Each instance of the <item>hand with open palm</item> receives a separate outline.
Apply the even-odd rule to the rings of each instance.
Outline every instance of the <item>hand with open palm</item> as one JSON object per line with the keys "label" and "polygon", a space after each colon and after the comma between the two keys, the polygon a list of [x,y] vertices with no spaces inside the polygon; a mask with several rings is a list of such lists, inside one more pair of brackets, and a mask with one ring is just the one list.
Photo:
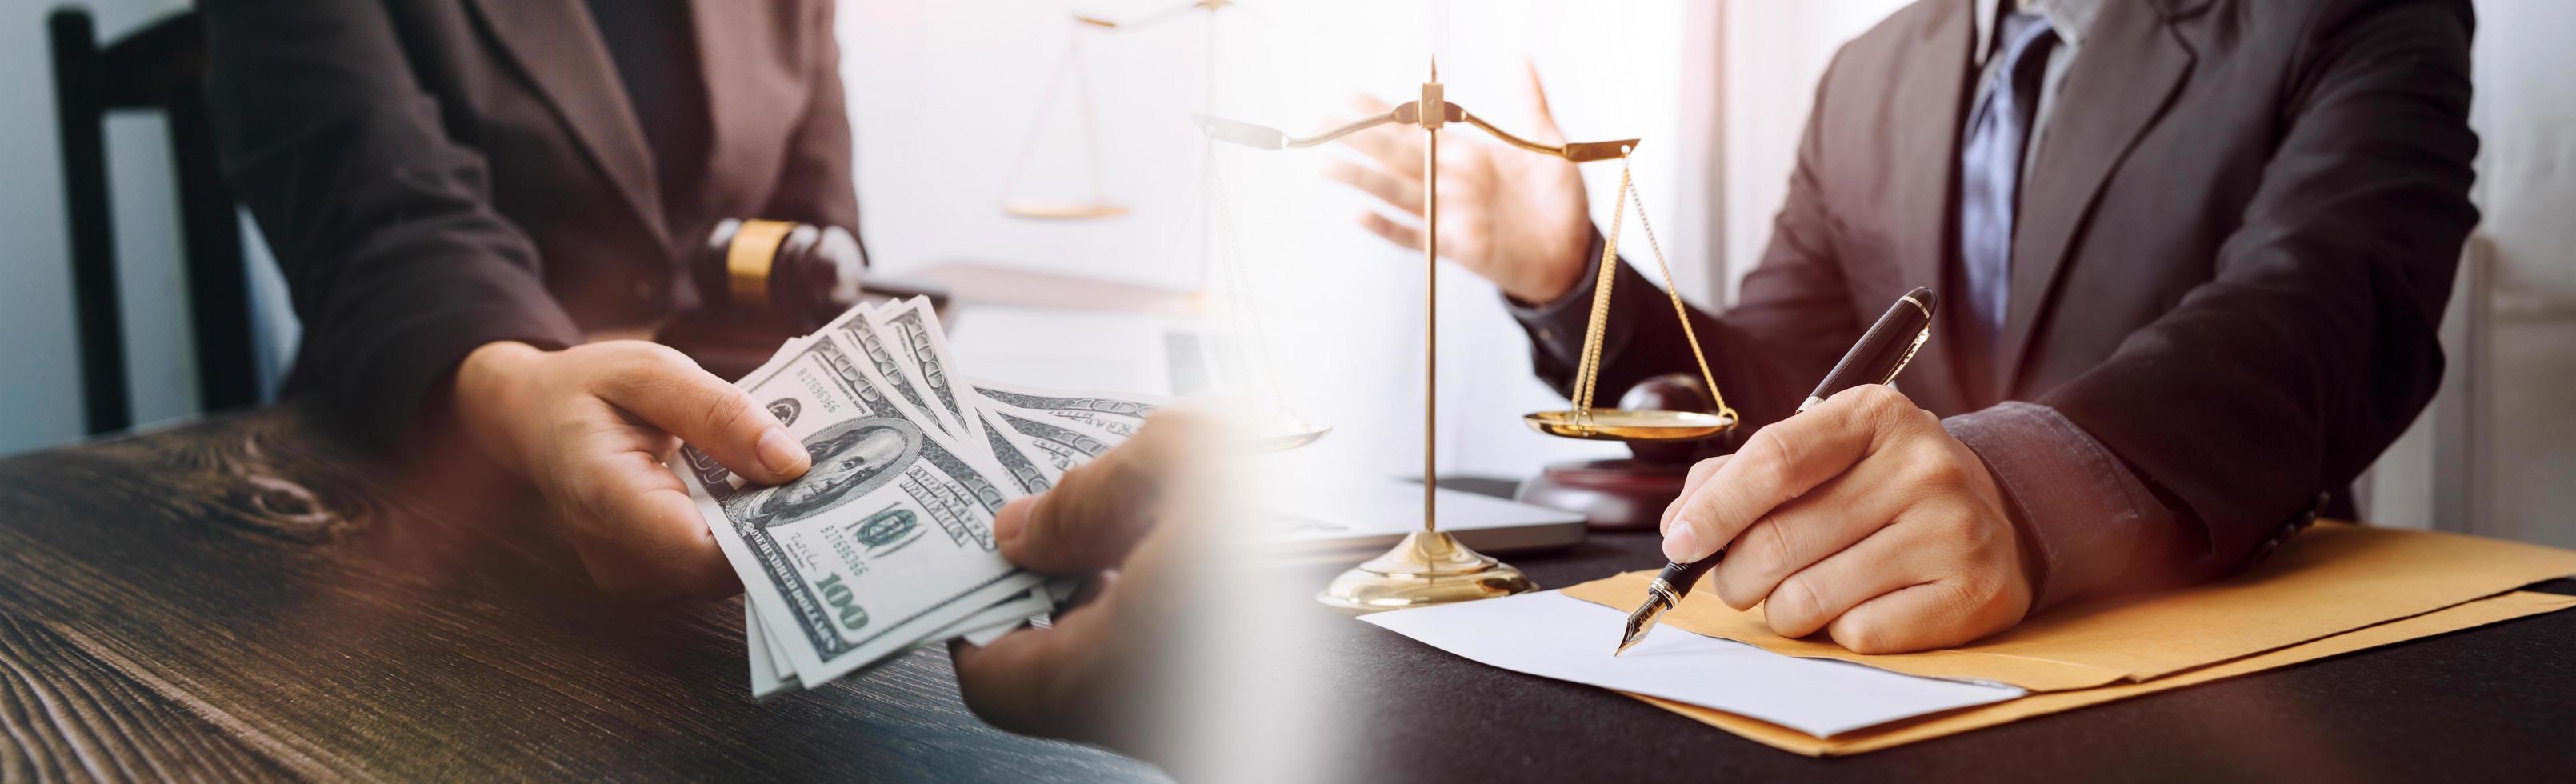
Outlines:
{"label": "hand with open palm", "polygon": [[[1438,228],[1441,255],[1494,282],[1505,294],[1528,303],[1553,301],[1573,287],[1588,264],[1586,253],[1592,233],[1585,188],[1575,164],[1561,158],[1530,153],[1481,136],[1481,131],[1444,134],[1439,163],[1441,213]],[[1424,133],[1410,126],[1383,126],[1346,137],[1344,142],[1365,154],[1367,162],[1337,161],[1327,175],[1368,193],[1396,211],[1416,219],[1407,223],[1371,210],[1359,219],[1364,227],[1396,244],[1419,249],[1424,241],[1419,221],[1425,204]],[[1527,136],[1543,143],[1562,143],[1533,66],[1527,72],[1527,90],[1534,110]],[[1354,98],[1354,109],[1370,114],[1386,113],[1390,106],[1365,95]]]}

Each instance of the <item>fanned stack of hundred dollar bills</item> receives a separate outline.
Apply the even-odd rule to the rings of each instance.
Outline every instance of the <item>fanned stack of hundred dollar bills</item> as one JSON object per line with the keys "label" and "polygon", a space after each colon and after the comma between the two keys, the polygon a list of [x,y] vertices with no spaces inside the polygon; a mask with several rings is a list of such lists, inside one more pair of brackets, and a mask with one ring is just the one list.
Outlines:
{"label": "fanned stack of hundred dollar bills", "polygon": [[815,688],[921,645],[961,638],[982,645],[1053,609],[1073,586],[1019,569],[1000,557],[991,522],[1006,501],[1047,490],[1065,471],[1125,440],[1163,400],[1138,395],[1046,391],[963,378],[929,301],[859,305],[813,335],[790,340],[770,361],[737,382],[803,442],[813,459],[807,474],[777,487],[749,484],[695,449],[684,449],[674,471],[683,477],[744,588],[751,691],[760,698],[794,687]]}

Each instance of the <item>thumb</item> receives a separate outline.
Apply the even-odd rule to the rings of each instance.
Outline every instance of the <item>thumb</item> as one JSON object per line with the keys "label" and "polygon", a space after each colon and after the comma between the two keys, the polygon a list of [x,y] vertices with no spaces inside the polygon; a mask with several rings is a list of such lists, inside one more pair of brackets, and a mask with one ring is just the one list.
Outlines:
{"label": "thumb", "polygon": [[799,478],[810,467],[811,456],[766,408],[756,403],[745,391],[706,372],[680,352],[648,346],[624,357],[624,362],[599,385],[596,392],[604,401],[702,450],[729,469],[761,484],[776,484]]}
{"label": "thumb", "polygon": [[993,524],[1001,555],[1013,563],[1040,573],[1077,574],[1118,566],[1136,542],[1151,530],[1161,477],[1138,457],[1139,440],[1132,440],[1096,460],[1067,470],[1050,491],[1009,503],[998,512]]}
{"label": "thumb", "polygon": [[1208,425],[1189,412],[1169,410],[1156,414],[1129,440],[1092,461],[1067,470],[1049,492],[1012,502],[995,515],[994,527],[1002,555],[1011,562],[1042,573],[1073,574],[1115,567],[1153,530],[1165,511],[1165,497],[1175,483],[1186,485],[1194,481],[1191,465],[1206,455],[1201,440]]}

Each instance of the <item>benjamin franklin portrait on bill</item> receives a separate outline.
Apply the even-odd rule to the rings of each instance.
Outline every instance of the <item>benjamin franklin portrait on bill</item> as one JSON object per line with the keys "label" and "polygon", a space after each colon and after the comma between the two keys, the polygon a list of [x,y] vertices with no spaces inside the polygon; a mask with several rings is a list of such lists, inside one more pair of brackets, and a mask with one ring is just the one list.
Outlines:
{"label": "benjamin franklin portrait on bill", "polygon": [[920,453],[923,435],[915,424],[899,418],[870,418],[843,423],[815,433],[804,441],[813,463],[805,475],[786,484],[758,489],[728,505],[736,516],[752,526],[765,528],[795,522],[855,499],[891,481]]}

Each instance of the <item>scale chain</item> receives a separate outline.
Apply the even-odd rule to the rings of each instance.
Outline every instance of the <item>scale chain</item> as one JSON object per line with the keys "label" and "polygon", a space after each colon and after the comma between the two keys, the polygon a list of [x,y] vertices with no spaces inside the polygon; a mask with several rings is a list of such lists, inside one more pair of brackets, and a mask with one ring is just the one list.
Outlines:
{"label": "scale chain", "polygon": [[1575,386],[1577,415],[1588,419],[1593,405],[1606,335],[1607,312],[1611,297],[1618,239],[1624,224],[1618,217],[1624,213],[1627,193],[1625,186],[1629,173],[1623,168],[1622,177],[1623,187],[1619,192],[1610,233],[1604,246],[1604,252],[1596,282],[1592,306],[1588,318],[1583,354],[1579,364]]}
{"label": "scale chain", "polygon": [[1659,272],[1696,363],[1719,415],[1732,424],[1738,415],[1726,402],[1700,347],[1687,308],[1678,291],[1632,176],[1632,160],[1623,148],[1621,179],[1614,205],[1612,226],[1607,236],[1597,273],[1591,313],[1587,325],[1584,347],[1574,382],[1575,415],[1587,423],[1593,410],[1606,338],[1606,323],[1614,285],[1618,247],[1628,208],[1634,204],[1637,218],[1653,252]]}
{"label": "scale chain", "polygon": [[1679,294],[1664,255],[1648,220],[1641,196],[1627,174],[1626,159],[1623,155],[1622,186],[1628,202],[1636,206],[1638,220],[1657,262],[1659,272],[1696,363],[1719,415],[1731,424],[1737,421],[1737,414],[1725,401],[1697,339],[1687,308]]}

